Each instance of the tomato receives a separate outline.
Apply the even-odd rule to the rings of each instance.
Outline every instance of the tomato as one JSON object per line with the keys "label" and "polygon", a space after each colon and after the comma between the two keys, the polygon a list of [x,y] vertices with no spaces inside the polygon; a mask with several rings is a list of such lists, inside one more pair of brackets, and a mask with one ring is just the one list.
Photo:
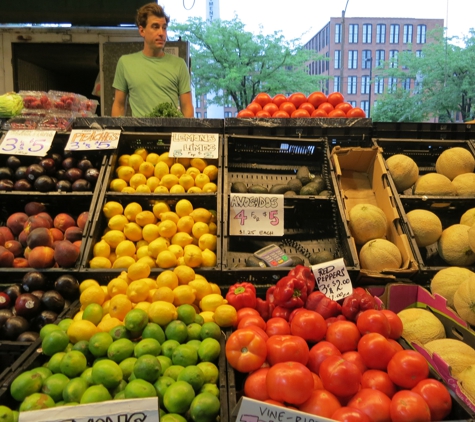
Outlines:
{"label": "tomato", "polygon": [[262,106],[258,103],[256,102],[252,102],[248,104],[246,108],[247,109],[251,111],[255,114],[259,111],[262,110]]}
{"label": "tomato", "polygon": [[349,361],[357,365],[361,372],[362,373],[363,373],[368,369],[364,363],[362,358],[358,351],[354,351],[343,352],[342,356],[345,360]]}
{"label": "tomato", "polygon": [[312,375],[314,379],[314,388],[315,390],[319,389],[323,389],[323,385],[321,380],[319,376],[316,373],[312,372]]}
{"label": "tomato", "polygon": [[350,103],[346,102],[340,102],[342,103],[338,103],[335,107],[335,109],[341,110],[346,114],[351,108],[352,110],[352,106]]}
{"label": "tomato", "polygon": [[237,319],[236,326],[244,316],[251,315],[260,316],[259,312],[256,309],[248,307],[246,307],[239,309],[237,312]]}
{"label": "tomato", "polygon": [[310,342],[315,343],[324,338],[327,328],[325,321],[319,313],[309,310],[303,310],[303,311],[296,313],[290,324],[291,334],[299,336]]}
{"label": "tomato", "polygon": [[292,114],[296,109],[295,105],[292,102],[288,101],[287,101],[280,104],[279,109],[280,110],[286,111],[289,115],[293,115]]}
{"label": "tomato", "polygon": [[360,353],[364,363],[370,369],[375,369],[386,370],[388,363],[396,352],[396,350],[387,338],[378,333],[369,333],[362,336],[358,344],[357,350]]}
{"label": "tomato", "polygon": [[366,116],[365,111],[358,107],[354,107],[346,113],[347,117],[350,118],[365,118]]}
{"label": "tomato", "polygon": [[244,395],[253,399],[264,401],[270,398],[267,392],[266,379],[267,373],[269,369],[268,367],[264,367],[252,372],[248,375],[244,383]]}
{"label": "tomato", "polygon": [[266,403],[273,405],[282,407],[286,407],[284,403],[274,400],[270,399],[265,400]]}
{"label": "tomato", "polygon": [[272,102],[278,106],[279,107],[284,102],[288,101],[287,97],[285,95],[281,94],[278,94],[273,97]]}
{"label": "tomato", "polygon": [[430,410],[432,421],[440,421],[445,419],[450,413],[452,406],[452,400],[449,392],[443,383],[435,379],[429,378],[421,381],[410,390],[421,395],[428,405]]}
{"label": "tomato", "polygon": [[259,369],[263,365],[266,360],[267,352],[266,340],[250,328],[243,328],[235,331],[228,337],[225,348],[226,358],[232,367],[238,371],[246,373]]}
{"label": "tomato", "polygon": [[271,116],[277,111],[279,110],[279,106],[272,102],[269,103],[263,106],[262,110],[265,111],[269,112]]}
{"label": "tomato", "polygon": [[239,111],[237,115],[238,118],[250,118],[255,117],[254,113],[250,110],[248,109],[244,109],[240,111]]}
{"label": "tomato", "polygon": [[310,116],[315,109],[315,108],[312,103],[308,102],[303,102],[299,107],[299,109],[303,109],[308,111]]}
{"label": "tomato", "polygon": [[367,415],[361,411],[357,409],[344,406],[332,413],[331,419],[336,421],[345,422],[372,422]]}
{"label": "tomato", "polygon": [[246,327],[241,327],[244,328],[248,328],[252,330],[257,334],[262,337],[265,341],[267,341],[269,337],[265,331],[260,327],[256,325],[246,325]]}
{"label": "tomato", "polygon": [[348,407],[356,408],[366,414],[372,422],[390,422],[390,411],[391,399],[379,390],[363,388],[348,402]]}
{"label": "tomato", "polygon": [[328,113],[328,117],[333,118],[346,118],[346,114],[343,110],[333,109]]}
{"label": "tomato", "polygon": [[307,365],[309,354],[309,350],[308,345],[304,339],[300,337],[292,335],[275,335],[268,338],[267,343],[267,360],[271,366],[275,365],[276,363],[290,361],[300,362],[304,365]]}
{"label": "tomato", "polygon": [[390,398],[396,393],[397,389],[394,383],[390,379],[388,374],[384,371],[373,369],[369,369],[363,373],[361,380],[361,388],[370,388],[378,390],[384,393]]}
{"label": "tomato", "polygon": [[353,350],[357,350],[357,346],[359,341],[361,337],[360,333],[355,323],[351,321],[342,321],[336,321],[329,326],[327,330],[326,336],[326,340],[335,345],[342,353]]}
{"label": "tomato", "polygon": [[285,319],[288,320],[292,310],[288,308],[284,308],[280,306],[276,306],[273,310],[272,313],[272,317],[280,317]]}
{"label": "tomato", "polygon": [[311,117],[328,117],[328,113],[323,109],[319,109],[317,108],[312,112]]}
{"label": "tomato", "polygon": [[396,340],[399,339],[402,334],[403,329],[403,325],[402,321],[398,315],[394,312],[390,310],[385,309],[380,311],[381,312],[386,316],[389,322],[390,326],[390,331],[389,338]]}
{"label": "tomato", "polygon": [[337,397],[330,392],[321,388],[320,390],[313,390],[309,398],[304,403],[299,406],[299,410],[303,412],[328,418],[330,418],[333,413],[341,407]]}
{"label": "tomato", "polygon": [[276,318],[271,318],[267,321],[266,326],[266,332],[268,335],[270,337],[274,335],[280,334],[281,335],[286,335],[290,334],[290,327],[288,322],[284,318],[278,317],[274,317]]}
{"label": "tomato", "polygon": [[266,323],[263,318],[259,315],[248,315],[241,318],[238,324],[238,329],[243,328],[250,325],[255,325],[259,327],[264,330],[266,329]]}
{"label": "tomato", "polygon": [[431,415],[429,407],[423,398],[417,393],[407,390],[401,390],[396,393],[391,400],[390,410],[391,422],[427,422],[431,421]]}
{"label": "tomato", "polygon": [[423,355],[414,350],[403,350],[394,354],[387,366],[388,375],[395,384],[403,388],[410,389],[416,386],[418,382],[428,377],[429,373],[429,366],[427,361]]}
{"label": "tomato", "polygon": [[291,117],[294,118],[308,118],[310,117],[310,113],[307,110],[303,109],[298,109],[293,112],[292,111]]}
{"label": "tomato", "polygon": [[293,93],[289,96],[288,100],[294,104],[296,108],[299,108],[300,105],[306,102],[307,102],[307,98],[304,93],[299,92],[295,92],[297,93]]}
{"label": "tomato", "polygon": [[321,364],[319,370],[319,375],[322,381],[324,388],[337,396],[342,397],[353,395],[360,389],[361,372],[357,366],[354,363],[347,361],[341,356],[328,356]]}
{"label": "tomato", "polygon": [[309,352],[309,357],[308,361],[307,366],[311,371],[317,374],[319,373],[319,369],[321,364],[327,357],[332,356],[341,356],[341,352],[331,343],[327,341],[323,340],[312,346]]}
{"label": "tomato", "polygon": [[267,388],[270,398],[282,402],[299,405],[303,403],[309,398],[314,386],[314,380],[311,372],[306,366],[298,362],[291,361],[278,363],[270,368],[266,378]]}
{"label": "tomato", "polygon": [[397,352],[403,350],[405,350],[404,349],[400,343],[393,339],[389,338],[388,340],[389,342],[392,346],[396,353]]}
{"label": "tomato", "polygon": [[339,92],[333,92],[327,96],[327,101],[335,107],[338,104],[344,102],[344,98],[342,94]]}
{"label": "tomato", "polygon": [[271,118],[271,114],[267,111],[263,110],[259,110],[255,115],[255,117],[262,118]]}
{"label": "tomato", "polygon": [[375,332],[380,334],[387,338],[388,338],[391,330],[390,324],[385,314],[378,310],[373,309],[369,309],[364,311],[359,315],[356,323],[359,330],[362,335],[367,334],[365,333]]}
{"label": "tomato", "polygon": [[272,102],[272,98],[268,93],[262,92],[257,94],[253,101],[261,105],[261,107],[263,107],[267,104]]}
{"label": "tomato", "polygon": [[313,105],[316,108],[322,103],[327,101],[327,96],[322,92],[318,91],[312,93],[308,96],[307,101]]}
{"label": "tomato", "polygon": [[292,310],[291,311],[291,312],[288,319],[289,324],[291,323],[295,315],[299,312],[305,311],[307,309],[300,307],[302,308],[296,308]]}
{"label": "tomato", "polygon": [[283,110],[278,110],[271,116],[274,118],[290,118],[290,114]]}
{"label": "tomato", "polygon": [[327,102],[326,102],[319,104],[318,109],[324,110],[328,115],[333,109],[334,111],[334,106],[331,104]]}

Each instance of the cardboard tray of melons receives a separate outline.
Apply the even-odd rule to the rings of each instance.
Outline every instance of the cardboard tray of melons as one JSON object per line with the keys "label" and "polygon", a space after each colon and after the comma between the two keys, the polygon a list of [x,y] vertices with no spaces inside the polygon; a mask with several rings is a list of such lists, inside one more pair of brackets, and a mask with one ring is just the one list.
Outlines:
{"label": "cardboard tray of melons", "polygon": [[[225,135],[224,150],[225,149],[223,210],[223,269],[232,279],[243,279],[256,276],[256,282],[263,282],[262,277],[268,276],[267,282],[273,282],[278,274],[282,276],[288,272],[288,267],[276,267],[262,266],[263,261],[254,259],[253,253],[271,244],[277,244],[287,256],[293,257],[294,266],[301,263],[309,266],[312,255],[324,252],[330,259],[343,258],[350,274],[356,275],[359,270],[356,252],[348,242],[348,229],[342,218],[339,204],[334,192],[335,186],[329,160],[329,152],[326,138],[308,139],[238,135]],[[301,194],[295,192],[290,196],[282,191],[274,195],[283,195],[284,220],[283,227],[284,235],[280,237],[270,235],[266,232],[256,232],[251,235],[231,234],[231,193],[254,194],[255,198],[268,199],[272,197],[275,188],[293,183],[302,168],[307,168],[312,181],[320,180],[321,186],[317,191]],[[262,187],[255,191],[256,186]]]}

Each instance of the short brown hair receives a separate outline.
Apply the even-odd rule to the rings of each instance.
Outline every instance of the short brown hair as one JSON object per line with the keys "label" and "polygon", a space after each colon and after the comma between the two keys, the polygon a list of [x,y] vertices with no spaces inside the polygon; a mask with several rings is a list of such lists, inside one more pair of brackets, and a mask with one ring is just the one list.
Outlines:
{"label": "short brown hair", "polygon": [[164,8],[156,3],[148,3],[141,7],[137,12],[136,19],[136,23],[138,27],[143,26],[141,27],[145,28],[147,24],[147,20],[150,15],[153,15],[159,18],[165,18],[168,25],[170,20],[169,16],[164,13]]}

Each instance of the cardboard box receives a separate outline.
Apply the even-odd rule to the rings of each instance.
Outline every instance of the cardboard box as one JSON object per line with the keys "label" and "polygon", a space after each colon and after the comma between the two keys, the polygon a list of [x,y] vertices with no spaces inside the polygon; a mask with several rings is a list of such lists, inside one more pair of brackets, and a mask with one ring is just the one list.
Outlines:
{"label": "cardboard box", "polygon": [[[401,226],[401,217],[396,206],[396,202],[388,181],[388,176],[381,151],[378,147],[366,148],[357,147],[343,148],[336,146],[331,153],[331,159],[334,165],[338,188],[336,194],[341,196],[344,216],[349,223],[349,210],[356,204],[367,203],[377,206],[385,212],[388,222],[386,238],[397,246],[401,253],[403,261],[400,269],[390,269],[379,272],[361,269],[359,279],[364,282],[365,278],[374,282],[377,278],[386,281],[397,278],[410,278],[418,272],[418,265],[413,253],[407,236]],[[355,245],[354,238],[350,237],[350,241],[358,251],[362,248]]]}

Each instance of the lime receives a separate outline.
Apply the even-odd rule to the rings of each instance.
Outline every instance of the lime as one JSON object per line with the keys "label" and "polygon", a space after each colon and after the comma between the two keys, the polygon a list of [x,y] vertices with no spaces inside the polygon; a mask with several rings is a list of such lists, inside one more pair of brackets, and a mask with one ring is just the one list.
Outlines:
{"label": "lime", "polygon": [[180,344],[178,341],[174,340],[167,340],[161,345],[162,349],[162,355],[169,357],[171,360],[173,352]]}
{"label": "lime", "polygon": [[201,328],[202,328],[200,324],[193,322],[187,325],[187,341],[194,340],[201,340]]}
{"label": "lime", "polygon": [[92,367],[88,367],[81,373],[80,377],[84,379],[88,384],[88,386],[92,385],[93,384],[92,377]]}
{"label": "lime", "polygon": [[201,343],[198,350],[198,354],[201,361],[210,362],[217,360],[219,356],[221,351],[221,347],[219,341],[213,338],[205,338]]}
{"label": "lime", "polygon": [[160,421],[163,422],[186,422],[187,420],[183,416],[176,413],[167,413],[169,414],[160,415]]}
{"label": "lime", "polygon": [[123,390],[119,392],[114,395],[113,398],[115,400],[124,400],[125,398],[125,390]]}
{"label": "lime", "polygon": [[163,355],[159,355],[158,357],[157,355],[157,359],[160,363],[161,367],[160,376],[164,376],[163,375],[166,369],[172,365],[172,360],[168,357]]}
{"label": "lime", "polygon": [[210,393],[214,395],[219,399],[220,397],[220,391],[217,385],[212,383],[204,383],[200,391],[200,393],[204,393],[205,392]]}
{"label": "lime", "polygon": [[135,333],[142,332],[145,327],[149,322],[148,315],[144,310],[140,309],[131,309],[126,315],[124,319],[124,325],[130,332]]}
{"label": "lime", "polygon": [[117,387],[120,383],[123,378],[123,374],[121,369],[117,363],[108,359],[98,361],[93,365],[92,370],[92,379],[95,384],[101,384],[108,389],[112,389]]}
{"label": "lime", "polygon": [[101,402],[105,401],[112,400],[112,396],[104,385],[100,384],[88,387],[82,396],[79,404],[84,404]]}
{"label": "lime", "polygon": [[109,346],[113,343],[113,339],[111,335],[107,332],[98,332],[91,337],[89,341],[89,347],[88,345],[89,350],[94,357],[101,357],[106,356]]}
{"label": "lime", "polygon": [[203,340],[207,338],[213,338],[217,340],[221,339],[221,329],[217,323],[213,322],[206,322],[202,325],[200,335],[202,340]]}
{"label": "lime", "polygon": [[172,378],[176,381],[180,372],[184,369],[184,366],[178,365],[171,365],[165,370],[163,376]]}
{"label": "lime", "polygon": [[73,319],[71,318],[65,318],[58,323],[58,327],[62,330],[66,332],[73,321]]}
{"label": "lime", "polygon": [[220,400],[214,395],[211,393],[205,392],[197,395],[192,401],[190,408],[190,415],[193,421],[198,422],[207,422],[216,420],[216,419],[220,412]]}
{"label": "lime", "polygon": [[181,365],[185,367],[192,365],[196,365],[198,362],[198,354],[195,348],[187,344],[183,344],[176,347],[172,354],[172,361],[174,365]]}
{"label": "lime", "polygon": [[59,373],[61,372],[60,365],[63,358],[66,354],[65,352],[60,352],[56,353],[52,356],[51,357],[47,364],[47,368],[51,370],[52,373]]}
{"label": "lime", "polygon": [[177,381],[184,381],[188,383],[192,386],[195,393],[198,393],[202,387],[204,383],[204,375],[202,370],[198,366],[194,365],[188,366],[178,374]]}
{"label": "lime", "polygon": [[139,357],[146,354],[156,356],[160,355],[161,351],[161,345],[156,339],[152,338],[141,339],[135,346],[134,351],[134,356],[138,358]]}
{"label": "lime", "polygon": [[219,369],[214,363],[205,361],[206,362],[201,362],[196,365],[202,370],[202,371],[204,375],[204,382],[207,383],[217,384],[218,383],[219,375]]}
{"label": "lime", "polygon": [[113,340],[117,340],[123,338],[130,339],[131,336],[130,333],[124,325],[118,325],[110,330],[109,333],[112,336]]}
{"label": "lime", "polygon": [[61,331],[61,329],[58,325],[54,324],[50,323],[52,324],[47,324],[42,327],[39,333],[41,340],[45,340],[43,339],[50,333],[54,331]]}
{"label": "lime", "polygon": [[87,320],[91,322],[95,325],[97,326],[101,321],[103,317],[103,310],[102,306],[97,303],[91,303],[86,306],[86,307],[83,312],[82,317],[83,320]]}
{"label": "lime", "polygon": [[115,399],[115,396],[119,393],[124,391],[127,384],[128,383],[124,380],[122,380],[118,386],[114,389],[111,392],[111,393]]}
{"label": "lime", "polygon": [[165,331],[166,338],[169,340],[175,340],[180,343],[184,343],[186,341],[188,333],[187,330],[187,325],[183,321],[177,320],[172,321],[166,326]]}
{"label": "lime", "polygon": [[83,353],[86,358],[86,360],[91,361],[93,358],[93,356],[89,350],[89,341],[85,340],[81,340],[72,346],[72,350],[75,350],[80,352]]}
{"label": "lime", "polygon": [[36,373],[32,371],[27,371],[22,373],[17,377],[15,378],[10,386],[10,392],[12,397],[17,401],[22,402],[25,398],[34,393],[41,391],[43,381],[42,377],[40,373]]}
{"label": "lime", "polygon": [[19,410],[20,412],[27,411],[45,409],[50,408],[55,406],[54,400],[50,396],[43,393],[33,393],[25,398],[20,405]]}
{"label": "lime", "polygon": [[58,352],[62,352],[66,348],[69,343],[69,338],[67,334],[63,331],[59,329],[60,330],[54,330],[50,332],[46,335],[42,341],[42,345],[43,353],[48,356],[51,356]]}
{"label": "lime", "polygon": [[33,373],[37,373],[41,375],[43,383],[49,376],[53,375],[53,374],[51,370],[44,366],[40,367],[38,367],[31,370]]}
{"label": "lime", "polygon": [[133,368],[137,359],[138,358],[133,357],[129,357],[120,362],[119,365],[123,373],[123,379],[129,381],[130,377],[133,373]]}
{"label": "lime", "polygon": [[166,390],[164,396],[163,403],[166,409],[170,413],[174,413],[183,414],[188,411],[192,402],[195,397],[195,393],[191,385],[184,381],[177,381],[169,386]]}
{"label": "lime", "polygon": [[166,339],[165,334],[161,326],[158,324],[151,322],[149,322],[145,327],[142,333],[142,339],[148,338],[152,338],[156,339],[161,345]]}
{"label": "lime", "polygon": [[12,422],[14,421],[14,417],[13,412],[11,409],[6,406],[2,405],[0,405],[0,421],[5,422]]}
{"label": "lime", "polygon": [[161,376],[154,384],[155,389],[159,398],[159,402],[163,404],[163,397],[165,392],[169,386],[175,382],[177,381],[171,377]]}
{"label": "lime", "polygon": [[116,340],[111,343],[107,350],[107,357],[117,363],[121,362],[125,359],[131,357],[134,353],[134,349],[135,345],[132,341],[126,338],[121,338]]}
{"label": "lime", "polygon": [[140,379],[131,380],[127,385],[124,390],[124,394],[126,399],[135,398],[139,398],[156,397],[157,393],[153,385],[147,381]]}
{"label": "lime", "polygon": [[199,324],[202,325],[204,324],[204,320],[203,316],[199,315],[201,314],[196,314],[194,322]]}
{"label": "lime", "polygon": [[186,343],[185,344],[192,347],[198,352],[199,347],[201,343],[201,340],[190,340]]}
{"label": "lime", "polygon": [[69,379],[66,375],[60,373],[54,374],[49,377],[45,380],[44,379],[43,385],[41,389],[41,392],[48,395],[56,402],[62,400],[62,393],[64,388],[69,381]]}
{"label": "lime", "polygon": [[161,366],[159,362],[155,355],[149,354],[145,354],[137,358],[137,359],[134,365],[133,372],[137,380],[138,379],[142,379],[152,383],[156,381],[160,375]]}
{"label": "lime", "polygon": [[196,311],[194,307],[192,305],[188,304],[182,304],[177,307],[177,319],[183,322],[187,325],[191,324],[195,319],[196,315]]}
{"label": "lime", "polygon": [[87,360],[83,353],[76,350],[71,351],[66,353],[61,361],[60,366],[61,373],[62,373],[70,378],[73,378],[78,376],[86,369],[87,365]]}
{"label": "lime", "polygon": [[62,395],[63,400],[67,403],[79,403],[83,395],[89,386],[88,382],[84,378],[80,377],[77,377],[72,379],[68,382],[64,388]]}

